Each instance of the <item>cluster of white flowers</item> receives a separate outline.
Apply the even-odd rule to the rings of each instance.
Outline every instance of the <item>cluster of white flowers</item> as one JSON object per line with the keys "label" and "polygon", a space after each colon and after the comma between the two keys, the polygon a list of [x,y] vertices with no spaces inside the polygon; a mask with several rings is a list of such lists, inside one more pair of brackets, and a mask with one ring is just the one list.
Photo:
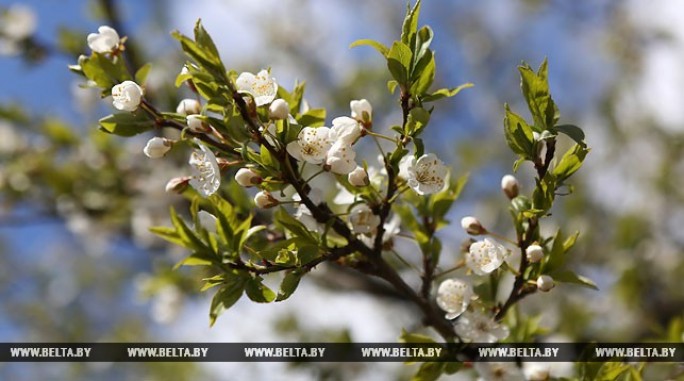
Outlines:
{"label": "cluster of white flowers", "polygon": [[[317,165],[323,165],[325,169],[337,174],[345,174],[350,175],[349,180],[356,186],[367,186],[365,178],[355,160],[356,156],[353,146],[362,135],[364,128],[357,119],[346,117],[337,117],[332,122],[332,127],[304,127],[300,132],[297,139],[287,144],[286,151],[297,160]],[[363,114],[369,118],[372,111],[370,104],[365,100],[351,102],[363,102],[364,108]],[[360,111],[352,107],[352,116]]]}
{"label": "cluster of white flowers", "polygon": [[433,153],[423,155],[417,159],[414,155],[404,156],[400,162],[400,169],[399,176],[405,179],[407,183],[414,191],[420,195],[426,195],[436,193],[442,191],[446,185],[446,178],[448,173],[448,169],[440,159]]}

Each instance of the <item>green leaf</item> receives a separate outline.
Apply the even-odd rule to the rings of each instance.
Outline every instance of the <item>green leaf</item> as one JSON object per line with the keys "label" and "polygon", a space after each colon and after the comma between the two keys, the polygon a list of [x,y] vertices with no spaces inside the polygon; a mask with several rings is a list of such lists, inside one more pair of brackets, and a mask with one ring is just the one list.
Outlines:
{"label": "green leaf", "polygon": [[311,243],[317,243],[316,239],[306,227],[299,221],[290,215],[284,208],[280,207],[274,214],[274,219],[277,224],[294,234],[297,237]]}
{"label": "green leaf", "polygon": [[564,154],[557,166],[553,169],[552,173],[557,177],[559,183],[561,183],[568,178],[573,175],[576,171],[580,169],[589,149],[579,144],[576,144]]}
{"label": "green leaf", "polygon": [[555,180],[554,175],[546,174],[541,181],[536,180],[537,185],[534,190],[532,200],[533,205],[533,209],[537,209],[544,212],[548,211],[552,207],[555,196]]}
{"label": "green leaf", "polygon": [[[434,56],[432,52],[428,50],[424,57],[416,66],[415,73],[419,73],[412,85],[410,89],[411,93],[419,97],[427,93],[433,82],[435,77],[436,65]],[[425,61],[424,65],[420,64]]]}
{"label": "green leaf", "polygon": [[552,276],[555,282],[566,283],[574,284],[590,288],[595,290],[599,290],[596,284],[591,280],[583,276],[579,275],[572,271],[568,270],[561,270],[550,273],[549,275]]}
{"label": "green leaf", "polygon": [[278,295],[276,301],[282,301],[287,299],[293,294],[297,287],[302,277],[306,273],[302,270],[291,270],[293,271],[288,271],[282,281]]}
{"label": "green leaf", "polygon": [[131,79],[123,60],[112,61],[104,55],[93,52],[90,57],[83,57],[79,59],[79,64],[85,76],[96,83],[99,87],[103,89],[102,95],[108,95],[112,87],[117,84]]}
{"label": "green leaf", "polygon": [[421,0],[418,0],[412,9],[408,4],[407,7],[407,13],[403,22],[401,38],[401,42],[408,46],[412,46],[418,29],[418,22],[420,11]]}
{"label": "green leaf", "polygon": [[424,58],[429,51],[429,46],[430,46],[434,36],[434,32],[432,30],[429,26],[424,26],[417,32],[414,54],[416,58],[416,69],[420,66],[419,62]]}
{"label": "green leaf", "polygon": [[323,126],[325,122],[326,114],[326,109],[318,108],[320,109],[311,109],[307,111],[307,112],[303,114],[297,119],[298,123],[302,126],[311,127],[316,127]]}
{"label": "green leaf", "polygon": [[300,265],[305,265],[314,260],[320,257],[320,255],[318,246],[314,245],[304,245],[299,247],[297,251],[297,255]]}
{"label": "green leaf", "polygon": [[171,243],[181,246],[185,246],[183,241],[177,233],[176,228],[171,227],[159,226],[154,227],[149,227],[149,231],[163,239]]}
{"label": "green leaf", "polygon": [[452,97],[459,93],[461,90],[475,86],[471,83],[465,83],[451,89],[445,88],[440,89],[436,91],[431,94],[423,96],[421,99],[424,102],[433,102],[442,99]]}
{"label": "green leaf", "polygon": [[424,362],[420,367],[417,373],[412,377],[411,381],[435,381],[441,376],[444,371],[445,363],[439,362]]}
{"label": "green leaf", "polygon": [[129,113],[119,113],[110,115],[99,120],[100,129],[105,132],[121,136],[128,137],[140,134],[148,131],[154,128],[155,124],[153,120],[149,119],[147,115],[140,111],[141,112]]}
{"label": "green leaf", "polygon": [[144,65],[136,71],[135,76],[135,82],[141,86],[145,84],[146,80],[151,69],[151,63],[147,63]]}
{"label": "green leaf", "polygon": [[409,332],[404,329],[402,329],[399,341],[403,343],[420,343],[433,344],[437,342],[435,340],[428,336]]}
{"label": "green leaf", "polygon": [[388,68],[393,78],[405,89],[408,85],[412,59],[412,53],[410,48],[405,44],[395,40],[387,56],[387,62]]}
{"label": "green leaf", "polygon": [[386,46],[379,42],[371,39],[361,39],[353,42],[349,47],[352,48],[360,46],[371,46],[381,54],[386,57],[389,51],[389,50]]}
{"label": "green leaf", "polygon": [[513,152],[529,160],[535,157],[535,148],[532,128],[528,125],[522,117],[512,112],[506,103],[505,108],[506,115],[504,119],[504,130],[507,143]]}
{"label": "green leaf", "polygon": [[273,302],[276,298],[276,294],[269,288],[262,283],[262,277],[258,277],[256,278],[251,278],[247,281],[245,289],[248,297],[253,301],[259,303],[269,303]]}
{"label": "green leaf", "polygon": [[564,125],[558,125],[551,128],[550,131],[557,133],[562,133],[574,140],[578,144],[584,147],[586,147],[585,139],[585,135],[583,131],[580,127],[574,125],[566,124]]}
{"label": "green leaf", "polygon": [[211,37],[204,28],[199,18],[196,23],[194,28],[194,32],[195,40],[199,48],[203,50],[206,55],[211,59],[213,63],[221,68],[222,66],[220,56],[218,50]]}
{"label": "green leaf", "polygon": [[210,326],[214,325],[218,316],[228,309],[238,301],[242,295],[244,290],[244,278],[241,276],[237,276],[226,280],[226,285],[220,288],[213,297],[210,309]]}
{"label": "green leaf", "polygon": [[558,119],[557,109],[550,95],[548,81],[548,63],[545,58],[536,74],[529,65],[524,64],[519,67],[521,78],[521,87],[522,91],[534,120],[534,129],[539,132],[552,128]]}
{"label": "green leaf", "polygon": [[395,80],[391,80],[387,82],[387,87],[390,93],[390,94],[394,94],[395,90],[396,92],[396,87],[400,84]]}
{"label": "green leaf", "polygon": [[406,126],[407,129],[406,134],[413,137],[418,136],[427,125],[430,121],[431,115],[428,111],[423,108],[419,107],[414,107],[409,113]]}

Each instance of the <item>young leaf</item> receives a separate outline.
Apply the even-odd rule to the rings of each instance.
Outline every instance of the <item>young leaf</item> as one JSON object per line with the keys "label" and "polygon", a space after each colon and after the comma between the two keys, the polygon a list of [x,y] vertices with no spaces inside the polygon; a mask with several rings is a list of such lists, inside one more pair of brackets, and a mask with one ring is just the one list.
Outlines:
{"label": "young leaf", "polygon": [[302,277],[306,273],[302,270],[291,270],[293,271],[288,271],[282,281],[278,295],[276,301],[282,301],[287,299],[293,294],[297,287]]}
{"label": "young leaf", "polygon": [[145,84],[147,77],[151,69],[151,63],[147,63],[144,65],[136,71],[135,76],[135,82],[141,86]]}
{"label": "young leaf", "polygon": [[393,78],[401,85],[405,88],[408,84],[412,58],[412,53],[410,48],[405,44],[395,40],[387,56],[387,62],[388,68]]}
{"label": "young leaf", "polygon": [[311,109],[309,110],[298,118],[297,121],[301,126],[316,127],[323,126],[325,122],[326,114],[326,110],[321,108],[322,109]]}
{"label": "young leaf", "polygon": [[389,50],[386,46],[379,42],[371,39],[361,39],[353,42],[350,46],[350,48],[353,48],[359,46],[364,46],[364,45],[373,47],[376,50],[381,54],[386,57],[389,51]]}
{"label": "young leaf", "polygon": [[149,131],[155,127],[154,121],[150,119],[142,112],[137,112],[135,113],[119,113],[110,115],[99,120],[100,129],[105,132],[121,136],[129,137]]}
{"label": "young leaf", "polygon": [[573,125],[565,124],[567,125],[558,125],[551,128],[550,131],[557,133],[562,133],[574,140],[575,142],[583,147],[586,147],[586,143],[584,142],[585,136],[584,132],[580,127]]}
{"label": "young leaf", "polygon": [[420,11],[421,0],[418,0],[412,9],[407,4],[407,13],[402,26],[401,42],[411,47],[414,41],[418,28],[418,22]]}
{"label": "young leaf", "polygon": [[435,77],[436,65],[434,56],[432,52],[428,50],[423,58],[417,64],[414,72],[417,76],[414,81],[411,87],[410,92],[415,95],[420,97],[428,91],[433,82]]}
{"label": "young leaf", "polygon": [[218,316],[228,309],[238,301],[242,295],[244,290],[244,278],[241,276],[237,276],[226,280],[226,284],[217,291],[212,300],[210,311],[210,326],[214,325]]}
{"label": "young leaf", "polygon": [[475,86],[471,83],[465,83],[456,87],[451,89],[445,88],[440,89],[436,91],[431,94],[425,95],[420,99],[424,102],[433,102],[442,99],[452,97],[459,93],[461,90]]}
{"label": "young leaf", "polygon": [[538,133],[553,127],[558,118],[558,114],[557,109],[550,95],[548,81],[548,69],[547,60],[545,59],[540,66],[536,74],[529,65],[523,65],[519,66],[521,78],[521,87],[522,91],[534,120],[534,128]]}
{"label": "young leaf", "polygon": [[513,152],[527,159],[532,159],[535,154],[534,138],[532,129],[525,121],[522,117],[512,112],[506,103],[505,108],[506,115],[504,119],[504,128],[506,140],[509,146]]}
{"label": "young leaf", "polygon": [[428,336],[419,334],[411,333],[403,329],[402,329],[399,341],[403,343],[417,343],[432,344],[436,343],[435,340]]}
{"label": "young leaf", "polygon": [[259,303],[270,303],[274,301],[277,295],[269,288],[262,283],[262,277],[258,277],[256,278],[251,278],[247,281],[245,289],[248,297],[253,301]]}
{"label": "young leaf", "polygon": [[572,271],[568,270],[562,270],[548,274],[553,277],[554,281],[562,283],[567,283],[574,284],[590,288],[595,290],[599,290],[596,284],[590,279],[583,276],[577,274]]}
{"label": "young leaf", "polygon": [[558,182],[561,183],[575,173],[581,166],[589,150],[589,149],[579,144],[575,144],[572,148],[565,153],[556,167],[554,168],[552,173],[558,178]]}

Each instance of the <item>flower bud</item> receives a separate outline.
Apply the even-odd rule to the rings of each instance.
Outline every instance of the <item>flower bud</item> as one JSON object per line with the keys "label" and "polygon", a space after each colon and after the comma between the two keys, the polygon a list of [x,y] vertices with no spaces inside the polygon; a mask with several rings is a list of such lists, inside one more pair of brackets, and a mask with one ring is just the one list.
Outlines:
{"label": "flower bud", "polygon": [[485,234],[487,231],[476,218],[471,216],[466,216],[461,221],[461,225],[464,230],[469,234],[474,235],[478,235]]}
{"label": "flower bud", "polygon": [[160,158],[164,156],[171,148],[172,144],[168,139],[159,137],[154,137],[149,140],[143,150],[144,154],[150,158]]}
{"label": "flower bud", "polygon": [[360,187],[369,185],[369,180],[368,175],[366,171],[363,167],[357,166],[353,171],[348,174],[348,179],[349,183],[356,187]]}
{"label": "flower bud", "polygon": [[166,192],[182,193],[187,187],[189,185],[190,177],[186,176],[179,177],[173,178],[167,182],[165,189]]}
{"label": "flower bud", "polygon": [[240,168],[235,175],[235,179],[238,184],[244,187],[250,187],[254,185],[261,184],[262,180],[258,173],[254,172],[251,168]]}
{"label": "flower bud", "polygon": [[544,255],[542,247],[538,245],[529,245],[526,250],[526,254],[527,258],[530,263],[534,263],[538,262],[542,259]]}
{"label": "flower bud", "polygon": [[281,99],[276,99],[269,105],[269,116],[271,119],[280,120],[288,118],[290,111],[289,105],[285,100]]}
{"label": "flower bud", "polygon": [[123,111],[127,111],[131,112],[136,110],[139,106],[142,100],[143,92],[142,88],[136,83],[132,81],[125,81],[114,86],[111,90],[111,94],[113,98],[113,104],[116,109]]}
{"label": "flower bud", "polygon": [[364,99],[359,100],[352,100],[350,103],[351,113],[351,117],[356,120],[363,123],[367,123],[371,122],[372,118],[372,107],[368,100]]}
{"label": "flower bud", "polygon": [[198,100],[192,99],[184,99],[179,102],[176,111],[176,113],[183,115],[201,114],[201,105]]}
{"label": "flower bud", "polygon": [[519,192],[519,183],[517,179],[512,175],[508,174],[502,177],[501,184],[501,188],[508,198],[512,199],[518,196]]}
{"label": "flower bud", "polygon": [[555,284],[553,278],[547,275],[542,275],[538,277],[536,281],[538,290],[542,291],[543,292],[547,292],[554,288]]}
{"label": "flower bud", "polygon": [[279,201],[272,196],[269,192],[265,191],[260,191],[254,196],[254,201],[257,207],[264,209],[270,208],[275,206],[279,204]]}
{"label": "flower bud", "polygon": [[92,51],[103,54],[113,52],[119,48],[120,40],[119,36],[115,29],[108,26],[100,26],[98,29],[98,33],[92,33],[87,36],[87,43]]}
{"label": "flower bud", "polygon": [[204,121],[202,116],[197,114],[191,114],[186,117],[186,121],[189,128],[192,132],[199,133],[203,133],[208,130],[208,126]]}

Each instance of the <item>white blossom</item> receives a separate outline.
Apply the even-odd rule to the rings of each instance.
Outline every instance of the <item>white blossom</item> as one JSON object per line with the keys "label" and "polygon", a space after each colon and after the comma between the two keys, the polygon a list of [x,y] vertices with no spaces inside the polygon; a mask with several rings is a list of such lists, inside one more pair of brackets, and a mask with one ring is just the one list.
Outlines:
{"label": "white blossom", "polygon": [[357,166],[353,171],[348,174],[348,180],[351,185],[358,187],[366,186],[369,185],[369,177],[367,171],[363,167]]}
{"label": "white blossom", "polygon": [[362,128],[356,120],[348,117],[338,117],[332,120],[332,126],[330,130],[329,140],[333,143],[339,142],[350,145],[354,144],[361,135],[362,131]]}
{"label": "white blossom", "polygon": [[330,129],[326,127],[320,127],[316,128],[310,127],[305,127],[299,132],[297,140],[289,143],[286,148],[289,154],[298,160],[307,162],[313,164],[322,164],[325,160],[328,153],[332,145],[328,138],[329,138]]}
{"label": "white blossom", "polygon": [[519,183],[517,179],[512,175],[508,174],[503,176],[501,182],[501,188],[508,198],[512,199],[518,196],[519,192]]}
{"label": "white blossom", "polygon": [[400,162],[400,175],[406,178],[409,186],[417,193],[421,195],[431,194],[441,191],[445,186],[445,181],[448,170],[444,163],[433,154],[425,154],[416,160],[414,156],[410,156],[406,161]]}
{"label": "white blossom", "polygon": [[267,70],[262,70],[255,75],[248,72],[241,73],[236,80],[237,90],[252,95],[257,106],[265,105],[270,103],[275,99],[278,89],[278,85],[276,81]]}
{"label": "white blossom", "polygon": [[482,226],[480,222],[476,217],[471,216],[467,216],[461,219],[461,225],[464,230],[469,234],[474,235],[478,235],[486,233],[486,229]]}
{"label": "white blossom", "polygon": [[283,99],[275,99],[269,107],[269,116],[271,119],[280,120],[286,119],[289,117],[290,109],[288,103]]}
{"label": "white blossom", "polygon": [[200,210],[197,215],[199,224],[200,226],[209,232],[216,233],[217,229],[217,218],[212,214],[204,210]]}
{"label": "white blossom", "polygon": [[279,204],[279,201],[275,198],[267,191],[260,191],[254,196],[254,201],[257,207],[264,209],[273,207]]}
{"label": "white blossom", "polygon": [[536,282],[537,286],[538,289],[543,292],[547,292],[551,290],[551,289],[555,287],[555,283],[553,278],[550,276],[546,275],[542,275],[537,278]]}
{"label": "white blossom", "polygon": [[526,381],[521,370],[516,364],[515,362],[475,362],[474,366],[480,377],[477,381]]}
{"label": "white blossom", "polygon": [[369,123],[372,119],[372,107],[369,101],[365,99],[359,100],[352,100],[350,103],[351,113],[351,117],[356,120],[363,123]]}
{"label": "white blossom", "polygon": [[368,234],[373,233],[380,223],[380,217],[373,212],[367,204],[358,204],[350,210],[349,220],[353,234]]}
{"label": "white blossom", "polygon": [[202,133],[208,131],[208,127],[204,120],[204,116],[196,114],[186,115],[186,122],[189,129],[193,132],[198,133]]}
{"label": "white blossom", "polygon": [[328,166],[331,172],[339,174],[348,174],[354,170],[357,166],[355,159],[356,154],[351,145],[341,141],[336,141],[327,153],[326,162],[326,166]]}
{"label": "white blossom", "polygon": [[147,143],[143,150],[144,154],[150,158],[160,158],[164,156],[171,148],[171,143],[168,139],[159,137],[152,137]]}
{"label": "white blossom", "polygon": [[438,287],[436,301],[438,306],[446,312],[445,319],[453,319],[461,315],[467,308],[474,295],[475,295],[471,285],[467,282],[456,278],[444,280]]}
{"label": "white blossom", "polygon": [[454,325],[455,332],[465,341],[480,343],[493,343],[506,338],[509,334],[509,329],[504,325],[498,323],[491,317],[481,312],[474,312],[464,311]]}
{"label": "white blossom", "polygon": [[542,259],[544,255],[542,247],[538,245],[531,245],[527,247],[526,252],[526,256],[528,260],[530,263],[534,263],[538,262]]}
{"label": "white blossom", "polygon": [[7,8],[5,13],[0,19],[0,35],[14,42],[23,40],[29,37],[35,32],[37,25],[37,18],[35,13],[30,7],[17,3],[11,5]]}
{"label": "white blossom", "polygon": [[202,108],[200,102],[194,99],[184,99],[179,102],[176,111],[176,113],[187,116],[188,115],[196,114],[200,114]]}
{"label": "white blossom", "polygon": [[109,53],[118,49],[120,42],[120,38],[116,30],[108,26],[103,26],[98,27],[98,33],[92,33],[87,36],[87,43],[91,50],[98,53]]}
{"label": "white blossom", "polygon": [[123,111],[127,111],[131,112],[137,110],[142,100],[143,92],[142,88],[136,83],[132,81],[125,81],[114,86],[111,91],[111,94],[113,98],[113,104],[116,109]]}
{"label": "white blossom", "polygon": [[260,175],[249,168],[240,168],[236,173],[235,178],[236,182],[240,185],[244,187],[250,187],[261,183],[262,179]]}
{"label": "white blossom", "polygon": [[194,150],[190,157],[189,162],[193,170],[193,175],[190,180],[190,185],[201,194],[206,197],[207,197],[215,193],[218,189],[220,185],[220,170],[215,156],[211,150],[204,145],[196,141],[200,148]]}
{"label": "white blossom", "polygon": [[495,240],[486,238],[482,241],[475,242],[471,244],[468,252],[465,257],[467,266],[474,272],[479,275],[485,275],[490,273],[497,269],[501,266],[508,255],[508,250],[502,245]]}

